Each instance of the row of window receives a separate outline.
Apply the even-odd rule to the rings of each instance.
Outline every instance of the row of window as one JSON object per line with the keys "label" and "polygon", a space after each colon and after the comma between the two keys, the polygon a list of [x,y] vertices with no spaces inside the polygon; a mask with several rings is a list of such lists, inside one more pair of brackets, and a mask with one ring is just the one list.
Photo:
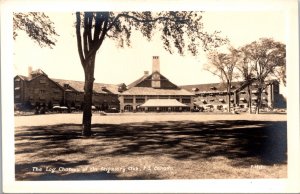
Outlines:
{"label": "row of window", "polygon": [[[174,112],[185,111],[189,111],[190,109],[190,107],[154,107],[142,108],[137,106],[136,109],[136,111],[145,111],[147,110],[149,112],[158,112],[156,111],[163,112]],[[124,106],[124,111],[127,112],[132,112],[133,110],[133,106],[131,105],[128,105]]]}
{"label": "row of window", "polygon": [[[226,96],[227,94],[227,92],[221,92],[217,93],[199,93],[196,95],[204,97],[209,96]],[[254,94],[258,94],[258,90],[252,90],[251,93]],[[246,94],[248,92],[244,91],[241,91],[238,93],[242,94]],[[262,93],[268,94],[266,90],[263,90]],[[232,94],[233,96],[233,93]]]}
{"label": "row of window", "polygon": [[[227,102],[223,99],[208,99],[210,100],[205,99],[201,99],[200,101],[205,104],[205,103],[212,102],[216,102],[214,101],[223,103]],[[239,102],[247,102],[247,99],[243,98],[238,99],[241,101]],[[262,100],[267,102],[269,100],[265,97],[262,97]],[[257,101],[258,100],[256,96],[255,98],[250,99],[253,101]],[[231,103],[232,102],[235,100],[231,99]],[[199,100],[194,100],[195,102]]]}
{"label": "row of window", "polygon": [[[133,98],[124,98],[124,103],[133,103]],[[145,101],[145,98],[137,98],[136,101],[136,103],[145,103],[146,99]],[[183,98],[182,101],[182,103],[191,103],[191,99],[189,98]],[[159,98],[162,99],[170,99],[168,98]],[[175,99],[179,101],[181,100],[179,99]],[[152,98],[147,98],[150,99]]]}
{"label": "row of window", "polygon": [[172,99],[179,98],[184,98],[184,96],[178,95],[126,95],[123,97],[128,98],[143,98],[147,97],[149,99],[158,99],[158,98],[162,99],[166,98],[164,99],[170,99],[168,98]]}

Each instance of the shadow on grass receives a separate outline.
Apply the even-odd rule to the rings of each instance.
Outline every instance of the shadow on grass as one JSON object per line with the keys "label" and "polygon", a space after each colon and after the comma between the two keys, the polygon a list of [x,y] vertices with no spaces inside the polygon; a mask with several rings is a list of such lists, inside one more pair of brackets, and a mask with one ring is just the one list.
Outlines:
{"label": "shadow on grass", "polygon": [[[287,160],[287,123],[280,121],[250,121],[246,120],[232,121],[225,120],[223,121],[199,122],[183,121],[133,123],[129,123],[117,125],[109,124],[93,124],[93,136],[89,138],[95,142],[83,146],[75,147],[69,145],[69,141],[79,139],[84,139],[81,135],[81,125],[73,124],[66,124],[47,126],[30,127],[26,129],[16,130],[15,136],[16,144],[15,154],[35,154],[39,149],[41,158],[46,158],[58,156],[67,156],[71,154],[79,155],[83,154],[87,154],[88,158],[73,163],[62,161],[46,161],[39,164],[16,164],[16,174],[20,174],[19,178],[22,179],[22,172],[27,169],[35,165],[40,166],[45,165],[74,167],[89,164],[88,160],[96,157],[103,156],[111,157],[118,156],[147,156],[164,155],[179,160],[201,160],[219,156],[225,157],[233,161],[232,166],[248,166],[254,164],[265,165],[286,164]],[[107,179],[112,180],[121,178],[121,175],[115,174],[87,173],[72,173],[67,175],[63,175],[58,178],[57,175],[43,175],[31,179],[44,180],[78,180],[92,180]],[[143,179],[146,177],[132,177],[132,179]],[[90,148],[93,148],[93,152],[87,153]]]}

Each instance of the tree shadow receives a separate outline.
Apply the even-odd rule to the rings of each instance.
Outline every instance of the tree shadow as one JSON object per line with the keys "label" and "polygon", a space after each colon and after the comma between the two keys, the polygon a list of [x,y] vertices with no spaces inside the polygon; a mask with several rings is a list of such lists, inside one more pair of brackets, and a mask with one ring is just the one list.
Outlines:
{"label": "tree shadow", "polygon": [[[75,124],[66,124],[46,126],[30,127],[15,132],[16,147],[15,154],[37,154],[38,149],[40,158],[46,158],[50,156],[66,156],[72,154],[88,154],[86,160],[81,160],[67,163],[63,161],[46,161],[42,164],[16,164],[16,172],[21,176],[24,170],[36,165],[40,166],[43,165],[76,166],[89,165],[89,160],[99,156],[111,157],[122,156],[157,156],[164,155],[179,160],[202,160],[220,156],[231,159],[231,166],[267,165],[282,164],[287,164],[287,122],[281,121],[259,121],[239,120],[237,121],[224,120],[220,121],[213,121],[201,122],[183,121],[153,122],[116,124],[95,124],[92,126],[93,130],[93,136],[87,139],[94,140],[92,144],[85,144],[84,146],[74,147],[69,144],[69,141],[86,138],[81,136],[81,125]],[[36,179],[47,180],[51,179],[56,180],[91,180],[108,179],[113,180],[123,178],[120,174],[82,173],[84,174],[72,173],[67,175],[63,175],[59,178],[55,175],[41,175]],[[133,177],[130,179],[145,179],[144,175],[139,177]],[[87,153],[92,148],[93,152]]]}
{"label": "tree shadow", "polygon": [[286,122],[260,121],[247,121],[243,120],[235,121],[224,121],[202,122],[189,122],[191,121],[178,122],[148,123],[116,125],[93,125],[94,137],[102,141],[118,141],[121,146],[117,146],[107,155],[142,155],[165,154],[176,159],[196,159],[223,156],[230,159],[241,158],[252,158],[264,165],[269,165],[286,163],[287,158],[286,154],[287,150],[287,131]]}

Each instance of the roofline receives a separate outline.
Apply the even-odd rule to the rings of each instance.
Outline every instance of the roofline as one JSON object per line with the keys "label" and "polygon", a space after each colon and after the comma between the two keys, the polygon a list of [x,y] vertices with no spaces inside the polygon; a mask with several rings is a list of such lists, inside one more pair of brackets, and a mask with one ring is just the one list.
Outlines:
{"label": "roofline", "polygon": [[[135,81],[133,82],[128,85],[128,89],[135,87],[137,86],[135,85],[137,85],[148,78],[149,77],[151,77],[154,73],[158,73],[159,75],[163,77],[172,84],[178,88],[182,88],[176,84],[175,84],[172,82],[162,74],[158,71],[155,71],[153,72],[149,75],[146,76],[144,75]],[[130,85],[135,84],[132,86]],[[135,83],[136,82],[138,83]]]}
{"label": "roofline", "polygon": [[[26,79],[25,80],[22,76],[24,75],[17,75],[13,78],[16,79],[14,78],[18,77],[23,80],[25,81],[29,81]],[[28,78],[25,76],[24,76],[24,77]]]}
{"label": "roofline", "polygon": [[[183,85],[178,86],[181,88],[184,87],[189,87],[203,85],[213,85],[222,84],[222,82],[213,82],[215,83],[211,83],[197,84]],[[265,80],[265,82],[279,82],[279,81],[275,79],[271,79],[269,80]],[[235,82],[230,82],[233,83],[242,83],[246,81],[233,81]]]}

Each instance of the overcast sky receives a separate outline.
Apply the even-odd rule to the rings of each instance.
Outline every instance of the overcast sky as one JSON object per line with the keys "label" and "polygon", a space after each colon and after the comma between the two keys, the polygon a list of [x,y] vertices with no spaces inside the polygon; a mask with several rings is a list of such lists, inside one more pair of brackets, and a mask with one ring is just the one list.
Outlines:
{"label": "overcast sky", "polygon": [[[203,65],[206,61],[205,53],[202,50],[201,55],[194,57],[189,55],[183,56],[176,54],[170,54],[163,49],[162,43],[158,37],[154,37],[153,41],[149,42],[142,38],[138,32],[132,36],[132,44],[130,48],[117,48],[113,41],[106,39],[100,48],[96,57],[95,82],[117,84],[122,83],[129,84],[133,81],[142,76],[145,70],[151,71],[152,65],[152,56],[159,56],[161,73],[174,83],[178,85],[196,84],[218,82],[219,78],[204,70]],[[75,15],[70,12],[48,12],[47,14],[54,23],[56,31],[60,35],[57,39],[56,45],[53,49],[45,48],[41,48],[23,33],[19,31],[19,35],[14,42],[14,50],[13,61],[15,74],[27,75],[28,66],[32,66],[35,69],[40,68],[52,78],[68,79],[73,80],[84,80],[83,70],[78,56],[74,24]],[[286,35],[285,20],[284,13],[279,11],[220,11],[216,12],[206,11],[203,15],[203,21],[206,31],[211,32],[216,30],[221,31],[222,36],[228,37],[233,46],[238,47],[256,40],[263,37],[269,37],[275,40],[285,43]]]}

